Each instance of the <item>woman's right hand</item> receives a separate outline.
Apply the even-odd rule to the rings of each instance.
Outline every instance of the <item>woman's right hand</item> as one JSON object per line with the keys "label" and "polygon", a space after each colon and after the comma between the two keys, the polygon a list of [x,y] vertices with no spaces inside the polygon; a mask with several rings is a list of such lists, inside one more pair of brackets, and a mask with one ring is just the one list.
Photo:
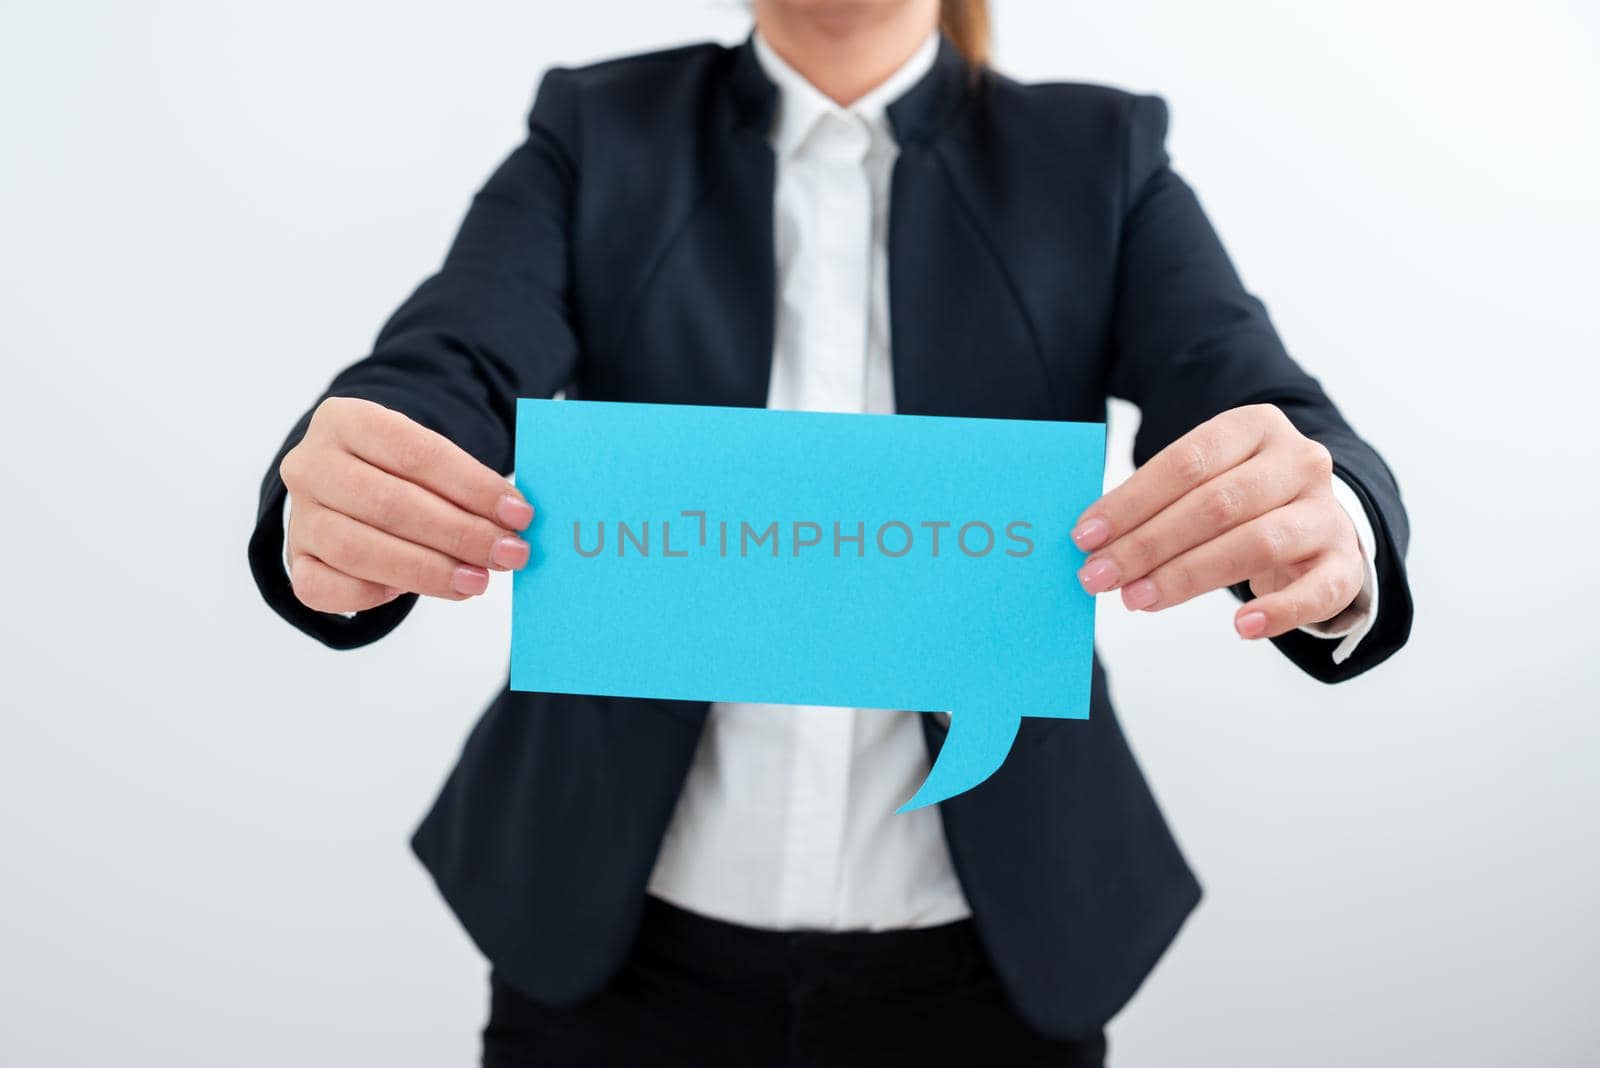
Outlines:
{"label": "woman's right hand", "polygon": [[304,438],[283,457],[279,473],[290,495],[287,555],[294,593],[303,604],[317,611],[345,613],[374,608],[409,592],[460,601],[485,592],[491,570],[517,570],[529,560],[529,545],[516,535],[531,523],[534,508],[505,479],[442,436],[379,404],[354,398],[328,398],[316,408]]}

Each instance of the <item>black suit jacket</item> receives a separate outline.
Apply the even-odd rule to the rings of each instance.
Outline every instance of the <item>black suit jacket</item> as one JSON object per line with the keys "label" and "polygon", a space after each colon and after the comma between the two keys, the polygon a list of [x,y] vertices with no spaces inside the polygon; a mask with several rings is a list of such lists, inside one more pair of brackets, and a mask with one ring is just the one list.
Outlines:
{"label": "black suit jacket", "polygon": [[[1327,641],[1294,632],[1275,644],[1315,679],[1338,682],[1382,662],[1406,640],[1412,612],[1402,565],[1408,525],[1391,472],[1284,350],[1262,307],[1242,286],[1191,191],[1167,164],[1163,102],[1086,84],[1023,85],[987,72],[974,76],[946,41],[931,73],[888,109],[902,151],[893,174],[888,243],[894,386],[901,413],[1102,421],[1108,395],[1131,399],[1141,410],[1137,462],[1212,415],[1242,404],[1271,401],[1332,452],[1338,472],[1359,492],[1378,535],[1382,616],[1351,661],[1335,666]],[[767,139],[777,94],[745,46],[701,45],[546,74],[529,118],[529,135],[479,191],[443,266],[388,321],[371,355],[337,376],[328,393],[375,400],[441,432],[500,472],[513,463],[513,398],[558,392],[600,400],[763,406],[774,339],[773,158]],[[601,988],[629,951],[653,863],[707,713],[705,704],[503,692],[479,722],[413,845],[465,927],[504,977],[539,999],[569,1003]],[[1017,1005],[1043,1031],[1064,1036],[1098,1028],[1130,998],[1200,896],[1123,739],[1097,662],[1088,721],[1026,718],[1009,760],[987,783],[940,806],[947,839],[979,932]],[[296,602],[281,566],[283,488],[273,462],[263,486],[249,561],[267,603],[298,628],[336,649],[371,643],[396,626],[414,604],[410,596],[349,619],[312,612]],[[943,741],[936,717],[924,717],[931,752]]]}

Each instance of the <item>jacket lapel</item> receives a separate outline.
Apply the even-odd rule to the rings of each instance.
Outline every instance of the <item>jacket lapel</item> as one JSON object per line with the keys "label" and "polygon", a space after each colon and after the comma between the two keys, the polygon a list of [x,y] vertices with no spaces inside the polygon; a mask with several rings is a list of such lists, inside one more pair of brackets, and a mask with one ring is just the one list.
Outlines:
{"label": "jacket lapel", "polygon": [[994,221],[962,190],[953,173],[950,159],[981,150],[982,135],[971,123],[973,95],[985,91],[985,74],[974,74],[946,38],[934,67],[922,81],[888,108],[901,150],[893,176],[888,234],[890,320],[896,406],[901,413],[1004,418],[1059,418],[1036,335],[989,231]]}
{"label": "jacket lapel", "polygon": [[722,136],[708,139],[715,155],[708,161],[706,186],[694,224],[686,238],[701,245],[694,257],[708,271],[710,291],[726,295],[720,310],[720,332],[705,355],[712,360],[709,379],[716,395],[698,402],[757,408],[766,405],[775,333],[776,271],[774,241],[774,196],[776,161],[767,138],[777,104],[777,89],[762,73],[750,39],[735,54],[730,76],[732,109],[729,124]]}

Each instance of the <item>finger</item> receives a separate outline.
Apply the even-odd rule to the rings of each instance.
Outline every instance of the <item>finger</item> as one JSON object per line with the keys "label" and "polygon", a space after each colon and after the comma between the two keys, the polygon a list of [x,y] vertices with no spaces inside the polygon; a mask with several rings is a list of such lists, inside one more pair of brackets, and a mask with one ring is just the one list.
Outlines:
{"label": "finger", "polygon": [[493,520],[510,530],[521,531],[532,521],[532,508],[504,478],[441,435],[392,410],[376,405],[364,406],[349,422],[340,424],[340,440],[348,451],[397,477],[422,486],[458,506],[481,517]]}
{"label": "finger", "polygon": [[350,454],[328,461],[312,493],[322,505],[409,542],[435,549],[461,562],[495,570],[516,570],[528,563],[529,545],[499,524],[476,515],[422,487],[399,478]]}
{"label": "finger", "polygon": [[300,524],[296,548],[313,556],[342,573],[363,580],[444,599],[460,600],[483,593],[490,579],[487,570],[458,561],[441,552],[403,540],[326,507],[318,507]]}
{"label": "finger", "polygon": [[1294,500],[1302,486],[1297,474],[1264,452],[1196,488],[1146,522],[1112,541],[1089,559],[1081,570],[1085,587],[1091,593],[1100,593],[1129,585],[1186,552]]}
{"label": "finger", "polygon": [[1360,591],[1363,575],[1343,556],[1329,552],[1297,579],[1281,589],[1248,602],[1235,613],[1235,627],[1242,638],[1255,639],[1275,637],[1307,625],[1331,619],[1351,603]]}
{"label": "finger", "polygon": [[1177,605],[1212,590],[1224,588],[1277,568],[1310,558],[1335,543],[1335,517],[1321,498],[1301,499],[1248,521],[1154,569],[1149,575],[1123,587],[1122,602],[1131,610],[1157,610]]}
{"label": "finger", "polygon": [[313,610],[330,613],[346,613],[364,611],[387,603],[402,595],[402,590],[344,575],[309,554],[297,553],[290,560],[291,585],[297,599]]}
{"label": "finger", "polygon": [[1284,417],[1275,407],[1260,405],[1229,410],[1203,423],[1159,452],[1120,486],[1103,496],[1080,516],[1071,534],[1076,545],[1084,551],[1094,551],[1142,524],[1193,489],[1243,462],[1259,449],[1269,430]]}

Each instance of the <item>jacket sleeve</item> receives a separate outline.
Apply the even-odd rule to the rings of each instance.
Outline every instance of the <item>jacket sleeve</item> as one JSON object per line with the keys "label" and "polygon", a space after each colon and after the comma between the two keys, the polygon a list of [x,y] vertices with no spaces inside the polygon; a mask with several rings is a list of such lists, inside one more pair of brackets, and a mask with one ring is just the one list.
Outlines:
{"label": "jacket sleeve", "polygon": [[1142,412],[1133,458],[1140,466],[1163,447],[1212,416],[1240,405],[1275,403],[1302,433],[1329,448],[1336,471],[1358,494],[1376,533],[1380,617],[1351,658],[1334,665],[1328,640],[1298,631],[1272,640],[1289,659],[1317,679],[1334,683],[1358,675],[1389,658],[1408,639],[1413,613],[1404,560],[1409,535],[1407,518],[1393,474],[1374,450],[1356,434],[1318,384],[1288,356],[1261,303],[1245,289],[1190,187],[1170,168],[1165,146],[1167,106],[1157,97],[1129,97],[1124,118],[1124,205],[1119,246],[1110,393],[1135,403]]}
{"label": "jacket sleeve", "polygon": [[[424,281],[383,326],[370,355],[341,372],[322,396],[367,399],[400,412],[449,438],[485,465],[509,473],[513,455],[515,399],[520,396],[550,396],[572,379],[579,349],[568,315],[568,223],[576,175],[572,146],[575,118],[569,85],[559,69],[546,74],[529,116],[527,139],[509,155],[477,193],[439,271]],[[313,612],[294,597],[283,563],[283,508],[287,493],[277,472],[283,457],[303,436],[312,413],[308,411],[296,424],[270,464],[261,487],[256,525],[248,547],[249,564],[263,598],[287,622],[333,648],[352,648],[377,640],[399,624],[418,598],[408,594],[377,608],[350,616]]]}

